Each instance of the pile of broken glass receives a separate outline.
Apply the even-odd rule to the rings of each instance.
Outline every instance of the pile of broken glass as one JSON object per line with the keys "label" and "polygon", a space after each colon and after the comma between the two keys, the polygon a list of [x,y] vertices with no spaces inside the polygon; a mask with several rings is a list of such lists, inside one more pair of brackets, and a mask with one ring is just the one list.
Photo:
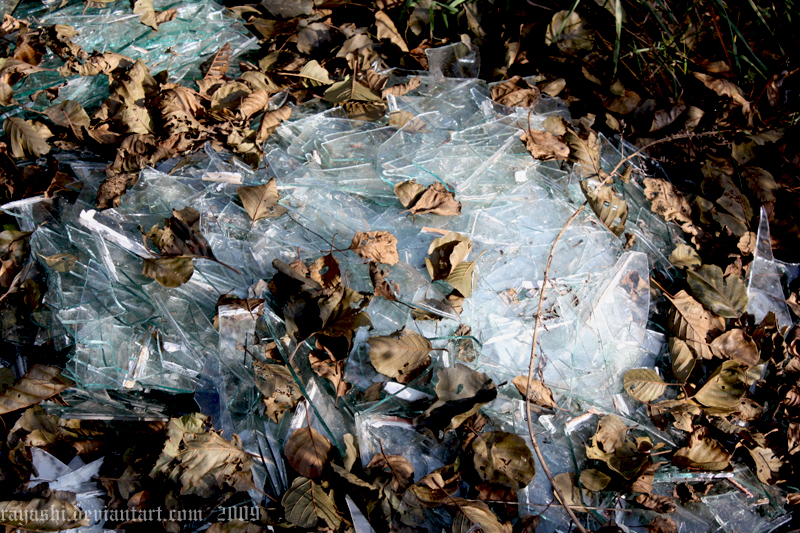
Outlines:
{"label": "pile of broken glass", "polygon": [[[421,399],[433,400],[436,370],[461,364],[488,375],[499,387],[498,397],[481,409],[492,428],[517,433],[530,442],[523,401],[509,381],[527,372],[540,290],[547,289],[538,339],[542,378],[554,392],[559,408],[534,415],[533,425],[552,473],[580,471],[587,461],[584,445],[603,414],[614,413],[658,442],[676,447],[676,433],[655,429],[642,405],[623,393],[621,376],[631,367],[655,368],[665,349],[664,335],[648,321],[653,310],[646,281],[654,268],[675,275],[666,257],[680,239],[677,229],[652,215],[641,184],[643,172],[618,185],[630,208],[626,231],[637,238],[629,249],[587,209],[575,219],[556,246],[547,288],[541,280],[556,236],[584,199],[575,167],[532,159],[520,137],[527,125],[539,129],[550,114],[570,118],[563,101],[545,96],[532,112],[494,103],[483,80],[442,76],[450,72],[468,74],[475,66],[445,50],[437,50],[429,73],[385,72],[399,82],[419,74],[421,86],[401,97],[388,96],[389,111],[405,111],[415,118],[400,128],[389,124],[388,115],[375,123],[349,119],[343,110],[317,101],[296,108],[264,146],[266,164],[257,170],[210,146],[186,160],[175,158],[144,170],[119,207],[98,212],[92,207],[106,164],[83,161],[78,153],[58,154],[83,184],[75,203],[52,205],[42,196],[3,207],[30,231],[35,256],[71,253],[79,259],[68,272],[48,271],[48,322],[42,325],[37,343],[53,340],[58,348],[74,347],[65,373],[79,385],[63,394],[70,407],[46,405],[63,417],[145,418],[158,415],[158,406],[124,401],[126,391],[194,392],[198,404],[227,438],[238,432],[246,448],[261,458],[253,471],[268,493],[278,495],[287,489],[287,473],[280,446],[291,431],[308,423],[342,449],[345,433],[356,434],[365,466],[379,450],[405,456],[413,465],[416,479],[452,461],[455,443],[418,432],[413,423]],[[359,329],[345,367],[345,379],[354,386],[342,399],[308,365],[309,342],[298,347],[271,303],[266,283],[275,273],[273,261],[316,260],[360,232],[387,231],[396,236],[399,262],[386,268],[398,301],[375,296],[367,309],[372,326]],[[156,33],[138,23],[136,14],[120,33],[120,14],[80,15],[80,5],[38,14],[42,23],[75,25],[85,49],[106,49],[151,62],[169,61],[173,80],[197,78],[197,66],[225,42],[231,43],[234,58],[256,44],[211,2],[178,3],[182,16]],[[781,505],[744,466],[726,472],[704,473],[660,469],[656,474],[654,491],[670,495],[675,482],[727,477],[748,491],[731,486],[671,514],[681,531],[769,530],[784,512]],[[188,284],[167,288],[141,274],[141,259],[153,254],[142,243],[140,228],[149,228],[187,206],[200,212],[200,228],[218,260],[240,271],[198,259]],[[470,238],[477,261],[474,290],[459,312],[444,303],[450,289],[444,281],[431,282],[423,261],[433,240],[454,231]],[[370,366],[368,337],[394,333],[404,327],[429,339],[435,349],[429,369],[407,385],[390,380]],[[276,423],[266,416],[253,371],[253,361],[264,360],[263,346],[273,341],[282,359],[295,361],[295,378],[307,400]],[[392,190],[396,184],[412,179],[425,186],[440,183],[454,193],[463,206],[461,216],[408,215]],[[537,476],[518,496],[527,513],[541,514],[543,531],[568,531],[570,521],[562,507],[549,505],[553,492],[537,461]],[[236,188],[266,183],[275,177],[286,214],[252,222],[239,200]],[[348,287],[363,292],[373,291],[367,262],[352,251],[333,251]],[[88,108],[100,104],[108,88],[92,77],[70,81],[55,103],[72,98]],[[627,502],[599,499],[596,508],[615,508],[616,523],[632,526],[650,523],[652,511],[623,512]],[[609,170],[633,149],[601,138],[603,168]],[[217,302],[222,295],[266,299],[257,312]],[[54,82],[44,73],[30,77],[18,98]],[[767,276],[776,268],[768,248],[758,250],[757,266]],[[364,392],[380,382],[380,398],[366,401]],[[764,275],[750,293],[770,291]],[[758,242],[770,242],[763,221]],[[192,34],[199,21],[214,28]]]}

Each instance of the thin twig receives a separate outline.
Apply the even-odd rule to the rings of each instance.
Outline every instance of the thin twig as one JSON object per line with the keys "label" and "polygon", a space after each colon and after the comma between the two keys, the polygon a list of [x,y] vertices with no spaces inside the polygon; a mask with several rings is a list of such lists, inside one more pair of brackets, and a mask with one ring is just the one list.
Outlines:
{"label": "thin twig", "polygon": [[[530,358],[526,392],[531,390],[532,386],[539,326],[540,326],[545,292],[549,278],[551,266],[555,253],[556,246],[569,226],[586,207],[588,199],[571,215],[553,242],[544,273],[542,287],[540,291],[539,300],[535,319]],[[526,410],[527,422],[532,445],[546,476],[550,482],[554,492],[561,502],[580,533],[587,533],[558,487],[545,461],[537,441],[532,422],[531,403],[526,393]],[[700,133],[682,133],[662,138],[648,144],[629,155],[622,158],[613,169],[601,182],[598,187],[601,187],[610,182],[624,164],[654,145],[683,138],[708,135],[717,135],[716,131]]]}

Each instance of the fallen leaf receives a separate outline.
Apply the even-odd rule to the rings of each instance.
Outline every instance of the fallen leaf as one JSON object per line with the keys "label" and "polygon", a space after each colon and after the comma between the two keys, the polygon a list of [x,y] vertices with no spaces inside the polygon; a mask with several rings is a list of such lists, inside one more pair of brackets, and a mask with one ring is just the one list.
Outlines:
{"label": "fallen leaf", "polygon": [[587,184],[588,180],[581,180],[581,187],[588,201],[590,206],[602,223],[613,233],[618,237],[621,236],[624,231],[628,215],[628,209],[627,202],[617,194],[613,187],[608,185],[593,189]]}
{"label": "fallen leaf", "polygon": [[276,178],[271,178],[268,183],[256,186],[250,186],[240,187],[236,190],[244,208],[247,212],[253,222],[266,218],[273,218],[281,216],[289,210],[279,204],[280,196],[277,187]]}
{"label": "fallen leaf", "polygon": [[71,380],[61,375],[61,371],[57,367],[34,364],[15,384],[8,387],[0,395],[0,415],[29,407],[58,394],[74,384]]}
{"label": "fallen leaf", "polygon": [[[342,397],[352,388],[352,384],[345,380],[344,375],[344,368],[347,362],[346,360],[336,360],[327,350],[312,350],[309,354],[309,362],[313,371],[318,375],[330,381],[335,391],[336,398]],[[315,476],[306,476],[310,478]]]}
{"label": "fallen leaf", "polygon": [[670,355],[673,373],[678,381],[684,383],[689,379],[697,361],[695,354],[686,342],[677,337],[670,337],[669,340]]}
{"label": "fallen leaf", "polygon": [[736,406],[747,391],[747,384],[745,372],[746,367],[736,361],[725,361],[717,368],[700,390],[693,396],[694,400],[707,407],[716,407],[723,408]]}
{"label": "fallen leaf", "polygon": [[387,39],[400,48],[404,52],[409,52],[408,47],[395,26],[391,18],[383,11],[380,10],[375,13],[376,33],[378,39],[382,40]]}
{"label": "fallen leaf", "polygon": [[535,465],[532,454],[524,439],[515,434],[501,431],[493,431],[482,433],[473,440],[470,448],[473,458],[473,466],[478,477],[483,481],[489,483],[498,483],[519,490],[527,486],[533,478],[535,473]]}
{"label": "fallen leaf", "polygon": [[737,361],[747,367],[751,367],[757,364],[759,360],[759,351],[755,342],[741,328],[733,328],[724,333],[712,341],[711,346],[712,351],[721,358]]}
{"label": "fallen leaf", "polygon": [[581,472],[579,480],[582,487],[592,491],[603,491],[608,485],[612,478],[603,472],[596,469],[586,469]]}
{"label": "fallen leaf", "polygon": [[726,469],[730,462],[731,455],[715,440],[708,436],[709,430],[705,427],[701,427],[692,432],[688,445],[677,450],[673,457],[673,464],[679,467],[685,467],[698,470],[704,470],[717,471]]}
{"label": "fallen leaf", "polygon": [[686,342],[696,355],[703,359],[711,359],[715,357],[706,340],[710,332],[724,331],[725,324],[723,319],[708,311],[685,291],[681,290],[673,297],[667,296],[672,305],[668,315],[671,330],[674,335]]}
{"label": "fallen leaf", "polygon": [[293,481],[291,486],[282,497],[281,502],[287,520],[298,527],[307,528],[314,526],[320,518],[332,529],[337,529],[343,520],[339,515],[334,502],[321,486],[304,477],[298,477]]}
{"label": "fallen leaf", "polygon": [[50,147],[43,137],[39,134],[30,121],[26,121],[16,117],[7,117],[3,124],[3,128],[10,141],[11,147],[11,152],[16,159],[35,159],[49,153]]}
{"label": "fallen leaf", "polygon": [[[533,403],[540,406],[553,409],[558,407],[552,396],[552,391],[539,380],[535,379],[531,381],[531,388],[527,395],[528,400]],[[512,382],[524,399],[527,386],[528,380],[526,375],[519,375],[513,378]]]}
{"label": "fallen leaf", "polygon": [[486,374],[477,372],[459,362],[454,367],[440,368],[436,373],[438,381],[435,388],[438,399],[422,414],[417,424],[417,428],[431,428],[436,435],[441,431],[447,431],[457,428],[468,418],[477,412],[482,405],[495,399],[497,395],[497,389],[491,378]]}
{"label": "fallen leaf", "polygon": [[742,107],[744,115],[749,115],[751,111],[750,107],[751,103],[744,98],[742,90],[735,84],[727,80],[714,78],[706,74],[694,72],[694,77],[701,81],[705,86],[721,96],[728,97],[732,99],[734,103]]}
{"label": "fallen leaf", "polygon": [[400,290],[397,285],[386,279],[387,271],[384,270],[378,267],[377,263],[373,262],[370,262],[369,269],[371,281],[372,281],[375,295],[379,296],[391,301],[397,301],[396,293]]}
{"label": "fallen leaf", "polygon": [[453,269],[467,257],[472,248],[472,241],[467,237],[459,233],[451,232],[446,235],[433,240],[428,249],[428,257],[425,258],[426,267],[432,280],[445,279],[452,273]]}
{"label": "fallen leaf", "polygon": [[311,86],[316,87],[326,85],[330,85],[334,83],[334,81],[330,79],[328,71],[315,60],[311,60],[303,66],[303,67],[297,75],[303,78],[303,84],[306,86]]}
{"label": "fallen leaf", "polygon": [[394,265],[399,262],[399,258],[397,250],[397,237],[386,231],[379,231],[365,232],[357,231],[351,242],[349,249],[354,251],[363,258],[380,263],[384,263],[390,265]]}
{"label": "fallen leaf", "polygon": [[660,397],[666,391],[667,385],[659,375],[654,370],[650,369],[640,368],[626,371],[623,378],[623,386],[626,392],[634,398],[644,403],[649,403]]}
{"label": "fallen leaf", "polygon": [[398,455],[379,453],[374,455],[368,464],[366,469],[375,468],[381,470],[391,476],[391,487],[394,492],[402,492],[413,482],[414,476],[414,470],[412,465],[405,457]]}
{"label": "fallen leaf", "polygon": [[418,482],[410,486],[408,490],[413,493],[419,502],[424,505],[430,507],[438,507],[448,502],[451,497],[459,491],[459,484],[461,480],[461,475],[458,471],[456,466],[452,464],[437,469],[421,478]]}
{"label": "fallen leaf", "polygon": [[582,491],[578,486],[575,474],[571,472],[566,472],[554,476],[554,486],[558,488],[566,501],[562,501],[555,489],[553,492],[556,499],[564,505],[569,507],[575,512],[589,512],[583,505]]}
{"label": "fallen leaf", "polygon": [[82,127],[90,128],[90,118],[81,105],[74,101],[70,100],[66,100],[56,105],[51,106],[44,110],[44,114],[57,125],[70,129],[78,140],[83,140]]}
{"label": "fallen leaf", "polygon": [[256,144],[260,146],[265,141],[269,138],[282,122],[286,121],[291,116],[292,112],[291,108],[287,105],[285,105],[276,110],[267,112],[262,116],[258,131],[256,138]]}
{"label": "fallen leaf", "polygon": [[225,43],[209,60],[207,68],[204,74],[204,79],[212,79],[223,78],[228,71],[229,70],[231,46],[229,43]]}
{"label": "fallen leaf", "polygon": [[544,161],[553,160],[568,160],[570,153],[570,149],[564,142],[550,132],[531,129],[526,131],[521,138],[528,150],[534,158]]}
{"label": "fallen leaf", "polygon": [[724,278],[721,268],[715,265],[704,265],[697,270],[687,272],[688,282],[694,296],[713,313],[725,318],[737,318],[746,311],[748,300],[746,286],[736,275],[730,274]]}
{"label": "fallen leaf", "polygon": [[302,399],[302,394],[289,369],[285,366],[278,364],[269,364],[254,360],[252,364],[256,386],[263,395],[266,406],[266,414],[273,422],[278,423],[286,411],[293,408]]}
{"label": "fallen leaf", "polygon": [[639,494],[635,499],[636,502],[646,508],[651,509],[659,513],[672,513],[676,511],[677,507],[676,503],[672,497],[655,494],[651,493]]}
{"label": "fallen leaf", "polygon": [[146,259],[143,260],[142,275],[155,280],[162,286],[172,288],[179,287],[190,280],[194,272],[193,258],[189,257],[164,257],[166,258]]}
{"label": "fallen leaf", "polygon": [[616,415],[611,414],[603,417],[598,424],[597,430],[594,436],[594,442],[606,453],[613,453],[625,443],[627,435],[628,428],[624,422]]}
{"label": "fallen leaf", "polygon": [[429,354],[432,349],[432,345],[428,339],[413,332],[404,327],[390,336],[380,336],[372,337],[367,341],[370,347],[370,360],[378,372],[396,379],[401,383],[408,383],[421,373],[430,365],[431,359]]}
{"label": "fallen leaf", "polygon": [[754,461],[756,468],[756,473],[760,481],[767,485],[773,485],[783,483],[787,480],[787,474],[791,476],[789,464],[780,457],[772,448],[760,446],[751,447],[747,446],[748,451]]}
{"label": "fallen leaf", "polygon": [[507,533],[506,529],[499,521],[497,516],[486,503],[479,501],[470,501],[459,498],[453,498],[448,501],[456,506],[457,511],[453,520],[453,524],[451,529],[452,533],[467,533],[475,530],[476,527],[484,533]]}
{"label": "fallen leaf", "polygon": [[669,260],[672,264],[681,268],[694,268],[702,265],[702,261],[698,253],[692,246],[681,243],[680,242],[669,256]]}
{"label": "fallen leaf", "polygon": [[581,17],[575,11],[563,10],[554,14],[550,23],[547,28],[545,38],[545,44],[550,45],[556,43],[559,49],[563,52],[569,52],[592,48],[593,44],[593,39],[592,34]]}
{"label": "fallen leaf", "polygon": [[329,440],[311,427],[302,427],[294,431],[286,441],[284,448],[284,452],[290,465],[302,476],[309,478],[315,478],[320,476],[328,459],[332,447]]}
{"label": "fallen leaf", "polygon": [[420,194],[412,195],[421,186],[412,180],[402,183],[395,186],[395,193],[402,202],[409,201],[409,203],[404,205],[410,213],[414,215],[421,214],[434,214],[446,216],[457,216],[461,214],[462,204],[456,200],[454,193],[448,190],[440,183],[433,184],[424,189]]}
{"label": "fallen leaf", "polygon": [[674,520],[668,517],[659,515],[654,517],[650,524],[646,525],[645,527],[648,533],[678,533],[678,528]]}
{"label": "fallen leaf", "polygon": [[381,96],[385,101],[389,95],[398,96],[402,96],[409,92],[418,88],[421,84],[421,77],[412,77],[407,83],[398,84],[382,89]]}

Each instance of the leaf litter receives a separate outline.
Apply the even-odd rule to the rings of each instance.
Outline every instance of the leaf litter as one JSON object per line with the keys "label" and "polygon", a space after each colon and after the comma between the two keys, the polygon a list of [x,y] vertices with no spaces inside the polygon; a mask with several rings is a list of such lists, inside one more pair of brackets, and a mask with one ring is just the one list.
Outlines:
{"label": "leaf litter", "polygon": [[[540,30],[541,47],[587,61],[582,71],[602,114],[571,118],[568,107],[586,95],[553,72],[525,78],[512,74],[529,62],[527,50],[509,39],[504,64],[493,64],[498,84],[441,75],[472,75],[486,36],[477,4],[415,8],[406,21],[395,2],[378,2],[378,12],[358,5],[370,28],[332,25],[338,5],[289,6],[269,1],[231,9],[258,38],[250,38],[233,17],[219,19],[210,5],[187,4],[218,33],[201,56],[166,48],[189,27],[180,7],[138,0],[129,7],[135,19],[71,28],[50,14],[30,20],[6,15],[0,79],[1,105],[28,107],[5,117],[0,190],[7,219],[1,238],[3,338],[19,347],[46,347],[57,359],[3,366],[0,403],[10,423],[1,473],[16,484],[0,501],[2,510],[63,510],[64,522],[3,522],[7,526],[56,531],[86,525],[79,486],[64,500],[22,489],[45,454],[88,461],[125,452],[126,463],[107,459],[99,478],[113,506],[140,509],[197,497],[214,529],[259,531],[267,525],[344,531],[359,527],[504,531],[566,526],[565,507],[579,514],[580,528],[631,526],[656,531],[728,523],[730,513],[759,524],[782,521],[786,492],[797,460],[797,341],[790,311],[798,307],[771,249],[784,251],[793,229],[774,215],[787,187],[767,156],[784,135],[765,124],[791,93],[782,88],[792,72],[769,80],[766,103],[751,98],[719,64],[688,73],[716,106],[675,101],[660,109],[634,81],[607,80],[597,69],[598,22],[573,9],[558,11]],[[703,127],[747,126],[722,152],[689,132],[661,138],[659,148],[690,142],[703,171],[696,191],[684,195],[638,150],[653,132]],[[451,42],[434,37],[434,26],[459,9],[476,39]],[[132,23],[152,48],[112,44],[104,54],[90,50]],[[95,23],[110,12],[104,1],[59,8],[66,21],[85,10]],[[256,509],[245,521],[225,521],[219,506],[232,503]],[[528,378],[531,334],[540,324],[536,379]],[[620,26],[629,20],[621,6],[597,5]],[[532,458],[532,435],[539,434],[546,465]],[[535,413],[530,435],[523,414],[526,396]],[[687,495],[698,507],[675,512]],[[613,137],[633,133],[637,147]],[[182,522],[166,520],[163,527],[179,532]],[[399,63],[416,73],[384,70]]]}

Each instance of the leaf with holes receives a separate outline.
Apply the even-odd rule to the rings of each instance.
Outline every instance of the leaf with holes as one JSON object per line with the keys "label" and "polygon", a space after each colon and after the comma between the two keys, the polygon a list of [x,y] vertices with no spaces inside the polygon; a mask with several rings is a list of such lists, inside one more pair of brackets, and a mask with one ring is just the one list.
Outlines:
{"label": "leaf with holes", "polygon": [[715,371],[699,391],[694,395],[693,399],[706,407],[728,408],[737,405],[747,391],[746,367],[737,361],[725,361]]}
{"label": "leaf with holes", "polygon": [[334,502],[321,486],[304,477],[297,477],[281,499],[287,521],[299,527],[308,528],[313,526],[321,519],[332,529],[337,529],[343,520],[339,515]]}
{"label": "leaf with holes", "polygon": [[321,474],[331,452],[331,444],[329,440],[311,427],[303,427],[294,431],[285,444],[284,452],[290,465],[304,477],[315,478]]}
{"label": "leaf with holes", "polygon": [[647,369],[642,368],[629,370],[624,374],[623,381],[623,386],[627,393],[634,398],[644,403],[649,403],[660,397],[666,391],[667,385],[659,375],[653,369]]}
{"label": "leaf with holes", "polygon": [[378,372],[393,378],[402,383],[408,383],[420,374],[430,365],[431,359],[429,354],[432,349],[431,343],[428,339],[404,328],[388,336],[380,336],[372,337],[367,341],[370,347],[370,360]]}
{"label": "leaf with holes", "polygon": [[262,219],[279,217],[289,210],[279,204],[280,196],[277,186],[276,179],[272,178],[268,183],[256,186],[247,186],[237,188],[237,193],[242,202],[244,208],[252,220],[254,222]]}
{"label": "leaf with holes", "polygon": [[618,237],[623,233],[628,215],[628,209],[627,202],[618,195],[611,186],[606,185],[598,189],[592,188],[588,185],[588,179],[581,181],[581,187],[588,201],[591,208],[604,225]]}
{"label": "leaf with holes", "polygon": [[204,79],[223,78],[228,71],[230,64],[231,45],[226,43],[211,57],[208,63],[207,69],[204,75]]}
{"label": "leaf with holes", "polygon": [[744,284],[736,274],[729,274],[723,278],[723,273],[721,268],[715,265],[705,265],[696,271],[689,271],[687,280],[694,296],[711,311],[724,318],[738,318],[746,310],[748,301],[747,290]]}
{"label": "leaf with holes", "polygon": [[483,481],[489,483],[497,483],[511,487],[518,490],[528,485],[535,475],[535,464],[531,451],[523,438],[518,435],[501,431],[493,431],[483,433],[473,440],[470,448],[473,459],[473,467],[478,477]]}

